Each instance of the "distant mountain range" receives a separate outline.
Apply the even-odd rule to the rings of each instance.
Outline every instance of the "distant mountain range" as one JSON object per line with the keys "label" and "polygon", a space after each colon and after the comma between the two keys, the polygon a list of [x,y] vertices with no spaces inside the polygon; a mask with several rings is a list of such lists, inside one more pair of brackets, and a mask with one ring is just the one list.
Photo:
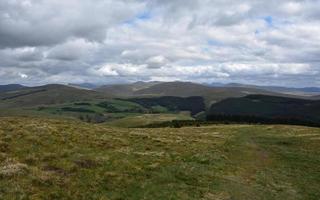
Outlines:
{"label": "distant mountain range", "polygon": [[116,97],[147,97],[170,96],[186,97],[193,96],[200,96],[205,99],[206,105],[210,105],[221,100],[232,97],[243,97],[247,95],[254,94],[258,94],[278,96],[292,97],[299,98],[305,98],[304,96],[274,91],[252,86],[248,87],[241,85],[234,86],[230,85],[222,87],[223,86],[214,86],[216,87],[196,83],[188,82],[181,82],[178,81],[174,82],[139,82],[131,84],[114,85],[110,85],[102,86],[94,90]]}
{"label": "distant mountain range", "polygon": [[[313,125],[312,123],[320,124],[320,96],[317,92],[319,88],[290,88],[259,86],[236,84],[219,85],[211,86],[189,82],[137,82],[130,84],[120,84],[99,86],[92,84],[72,84],[66,85],[52,84],[34,87],[28,87],[21,85],[4,85],[0,86],[0,109],[2,109],[2,113],[11,111],[14,109],[16,113],[20,113],[24,114],[26,111],[39,112],[44,109],[46,113],[58,113],[66,114],[67,111],[72,116],[79,116],[85,113],[91,113],[91,115],[99,113],[104,115],[110,112],[114,114],[113,116],[127,115],[134,112],[141,113],[145,112],[158,113],[165,113],[187,111],[193,116],[203,116],[210,120],[218,120],[222,119],[239,121],[243,120],[247,122],[268,122],[285,123],[289,122],[295,124],[307,123]],[[318,94],[313,96],[310,94]]]}
{"label": "distant mountain range", "polygon": [[292,87],[270,86],[262,86],[246,84],[232,83],[225,84],[221,83],[201,84],[194,83],[190,82],[138,82],[130,84],[124,84],[108,85],[100,86],[95,88],[91,87],[93,89],[103,92],[107,93],[111,93],[117,96],[144,95],[165,95],[186,96],[190,96],[190,93],[197,94],[195,93],[212,92],[213,88],[217,92],[225,90],[233,93],[236,89],[239,93],[239,88],[242,88],[242,93],[264,93],[262,94],[270,93],[268,94],[277,93],[301,96],[311,96],[320,95],[320,88],[316,87],[310,87],[296,88]]}
{"label": "distant mountain range", "polygon": [[[28,87],[21,85],[4,85],[0,86],[0,106],[28,106],[53,104],[78,101],[88,99],[92,100],[97,99],[115,98],[152,97],[170,96],[183,97],[199,96],[204,98],[207,108],[212,104],[228,98],[240,97],[244,97],[248,95],[258,94],[263,95],[288,97],[295,98],[299,98],[318,99],[320,96],[306,96],[296,92],[287,92],[290,91],[295,91],[298,89],[293,89],[278,87],[273,87],[235,84],[231,84],[216,86],[211,86],[189,82],[180,82],[137,82],[130,84],[120,84],[99,86],[94,84],[87,83],[83,84],[75,84],[63,85],[55,84],[33,87]],[[309,92],[314,92],[318,91],[318,88],[305,88],[300,90],[301,91]]]}

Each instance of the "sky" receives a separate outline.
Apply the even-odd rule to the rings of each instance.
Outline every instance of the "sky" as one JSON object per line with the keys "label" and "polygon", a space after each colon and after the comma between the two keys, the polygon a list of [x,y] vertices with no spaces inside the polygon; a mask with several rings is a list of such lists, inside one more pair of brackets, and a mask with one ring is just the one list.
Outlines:
{"label": "sky", "polygon": [[86,82],[100,84],[133,82],[138,81],[189,81],[202,83],[223,82],[221,83],[235,82],[248,84],[289,86],[293,87],[320,86],[320,0],[222,0],[66,0],[0,0],[0,84],[18,83],[28,85],[38,85],[50,83],[82,83]]}

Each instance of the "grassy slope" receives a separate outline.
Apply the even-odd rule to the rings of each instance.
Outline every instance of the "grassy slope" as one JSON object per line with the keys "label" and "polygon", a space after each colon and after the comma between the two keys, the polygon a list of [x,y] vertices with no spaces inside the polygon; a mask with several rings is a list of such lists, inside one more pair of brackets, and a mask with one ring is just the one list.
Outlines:
{"label": "grassy slope", "polygon": [[147,88],[136,91],[134,95],[141,96],[145,95],[156,96],[176,96],[183,97],[196,96],[200,96],[204,97],[207,106],[209,106],[213,103],[227,98],[234,97],[241,97],[245,96],[249,94],[260,94],[277,95],[281,95],[274,92],[253,88],[243,88],[221,87],[211,87],[199,84],[188,82],[164,82],[166,83],[161,83]]}
{"label": "grassy slope", "polygon": [[104,99],[108,98],[107,94],[102,94],[97,92],[88,90],[80,89],[63,85],[47,85],[43,86],[29,88],[25,88],[20,90],[4,93],[0,93],[0,108],[8,108],[25,107],[29,107],[43,105],[48,105],[68,103],[72,102],[89,100]]}
{"label": "grassy slope", "polygon": [[212,126],[196,128],[167,129],[124,129],[110,128],[71,121],[52,120],[31,118],[0,118],[0,199],[155,199],[320,199],[320,173],[319,169],[320,161],[319,151],[320,129],[289,126],[252,126],[246,125]]}
{"label": "grassy slope", "polygon": [[97,91],[111,95],[115,97],[128,97],[134,95],[134,92],[142,89],[146,89],[147,88],[161,83],[159,82],[134,82],[136,83],[129,84],[125,84],[105,85],[95,89]]}
{"label": "grassy slope", "polygon": [[244,115],[264,117],[271,117],[276,118],[285,117],[289,118],[292,117],[304,120],[308,120],[316,122],[320,122],[320,101],[316,101],[303,99],[298,99],[282,97],[259,95],[250,95],[245,97],[239,98],[234,98],[226,99],[222,101],[212,105],[209,111],[208,110],[208,115],[222,114],[233,115]]}
{"label": "grassy slope", "polygon": [[16,84],[9,84],[7,85],[0,85],[0,93],[13,91],[15,90],[19,90],[27,87],[22,85]]}
{"label": "grassy slope", "polygon": [[164,114],[147,114],[131,116],[126,117],[109,122],[105,123],[108,125],[118,127],[128,127],[126,128],[134,127],[138,127],[145,126],[150,124],[161,123],[170,121],[175,120],[193,120],[193,119],[190,115],[190,113],[172,114],[166,113],[162,113]]}
{"label": "grassy slope", "polygon": [[[143,114],[143,112],[148,110],[138,104],[132,102],[119,100],[110,100],[96,101],[83,101],[75,103],[70,103],[50,105],[30,107],[28,108],[15,108],[1,109],[0,117],[12,116],[33,117],[37,117],[69,119],[79,119],[79,116],[99,114],[103,114],[106,118],[105,124],[110,126],[121,127],[139,127],[151,124],[165,122],[175,120],[193,120],[189,112],[171,113],[163,107],[155,107],[151,110],[156,110],[164,113],[154,114]],[[113,109],[105,108],[97,105],[102,102],[107,104],[113,107]],[[79,112],[78,109],[86,110],[91,112]],[[75,110],[73,111],[63,110],[66,108],[71,108]],[[113,112],[115,108],[118,112]],[[136,111],[140,110],[141,112]]]}
{"label": "grassy slope", "polygon": [[[57,113],[66,114],[64,113],[63,112],[63,108],[75,108],[73,109],[79,108],[88,110],[92,111],[96,113],[112,113],[113,110],[108,109],[103,106],[99,106],[100,103],[105,103],[113,107],[116,111],[125,113],[128,110],[132,110],[137,109],[144,110],[144,108],[138,104],[127,101],[116,100],[110,99],[111,100],[90,101],[83,101],[75,103],[69,103],[47,106],[42,106],[41,112],[51,113]],[[38,107],[33,107],[35,108],[30,108],[32,109],[39,110]],[[80,113],[75,111],[74,113],[78,114],[82,114]]]}
{"label": "grassy slope", "polygon": [[126,100],[129,101],[133,102],[150,109],[151,108],[155,106],[160,106],[166,108],[167,110],[174,111],[190,111],[192,115],[205,111],[206,107],[204,102],[204,98],[199,96],[188,97],[182,98],[184,97],[164,96],[163,97],[151,98],[131,98]]}
{"label": "grassy slope", "polygon": [[[128,111],[132,110],[136,110],[138,109],[143,110],[145,109],[141,106],[132,102],[110,99],[106,100],[79,101],[77,102],[60,104],[48,105],[42,105],[24,108],[1,108],[0,117],[11,116],[32,116],[36,117],[37,116],[55,118],[71,118],[69,117],[77,118],[81,115],[92,114],[96,113],[99,114],[103,114],[107,116],[111,119],[116,119],[134,115],[141,115],[141,113],[133,113]],[[110,110],[106,108],[96,105],[102,102],[106,102],[118,111],[117,113],[113,113],[114,110]],[[76,108],[85,109],[91,112],[77,112]],[[72,108],[76,110],[74,112],[63,110],[63,108]]]}

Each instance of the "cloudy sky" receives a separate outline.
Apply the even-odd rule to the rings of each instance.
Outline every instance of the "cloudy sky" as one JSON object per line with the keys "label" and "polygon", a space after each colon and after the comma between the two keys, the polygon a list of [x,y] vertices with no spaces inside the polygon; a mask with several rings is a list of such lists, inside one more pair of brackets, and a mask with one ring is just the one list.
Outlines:
{"label": "cloudy sky", "polygon": [[200,82],[236,82],[265,85],[304,86],[320,86],[320,0],[241,0],[93,0],[0,0],[0,84],[17,83],[36,85],[48,83],[80,83],[84,82],[99,83],[113,83],[139,81],[171,81],[176,80]]}

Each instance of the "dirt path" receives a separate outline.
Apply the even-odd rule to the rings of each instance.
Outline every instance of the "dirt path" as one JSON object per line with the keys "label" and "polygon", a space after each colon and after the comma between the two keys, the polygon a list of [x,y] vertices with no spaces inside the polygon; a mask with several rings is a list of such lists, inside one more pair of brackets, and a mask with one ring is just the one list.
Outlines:
{"label": "dirt path", "polygon": [[226,142],[227,156],[230,162],[228,165],[224,178],[226,181],[226,188],[228,188],[228,194],[230,194],[230,200],[233,197],[241,197],[241,199],[281,199],[285,197],[285,199],[296,199],[296,192],[293,188],[291,183],[286,182],[281,179],[277,180],[273,178],[275,169],[273,165],[275,159],[273,153],[262,147],[257,140],[257,134],[250,132],[246,132],[244,128],[244,131],[240,131],[240,133],[235,135],[230,140]]}

